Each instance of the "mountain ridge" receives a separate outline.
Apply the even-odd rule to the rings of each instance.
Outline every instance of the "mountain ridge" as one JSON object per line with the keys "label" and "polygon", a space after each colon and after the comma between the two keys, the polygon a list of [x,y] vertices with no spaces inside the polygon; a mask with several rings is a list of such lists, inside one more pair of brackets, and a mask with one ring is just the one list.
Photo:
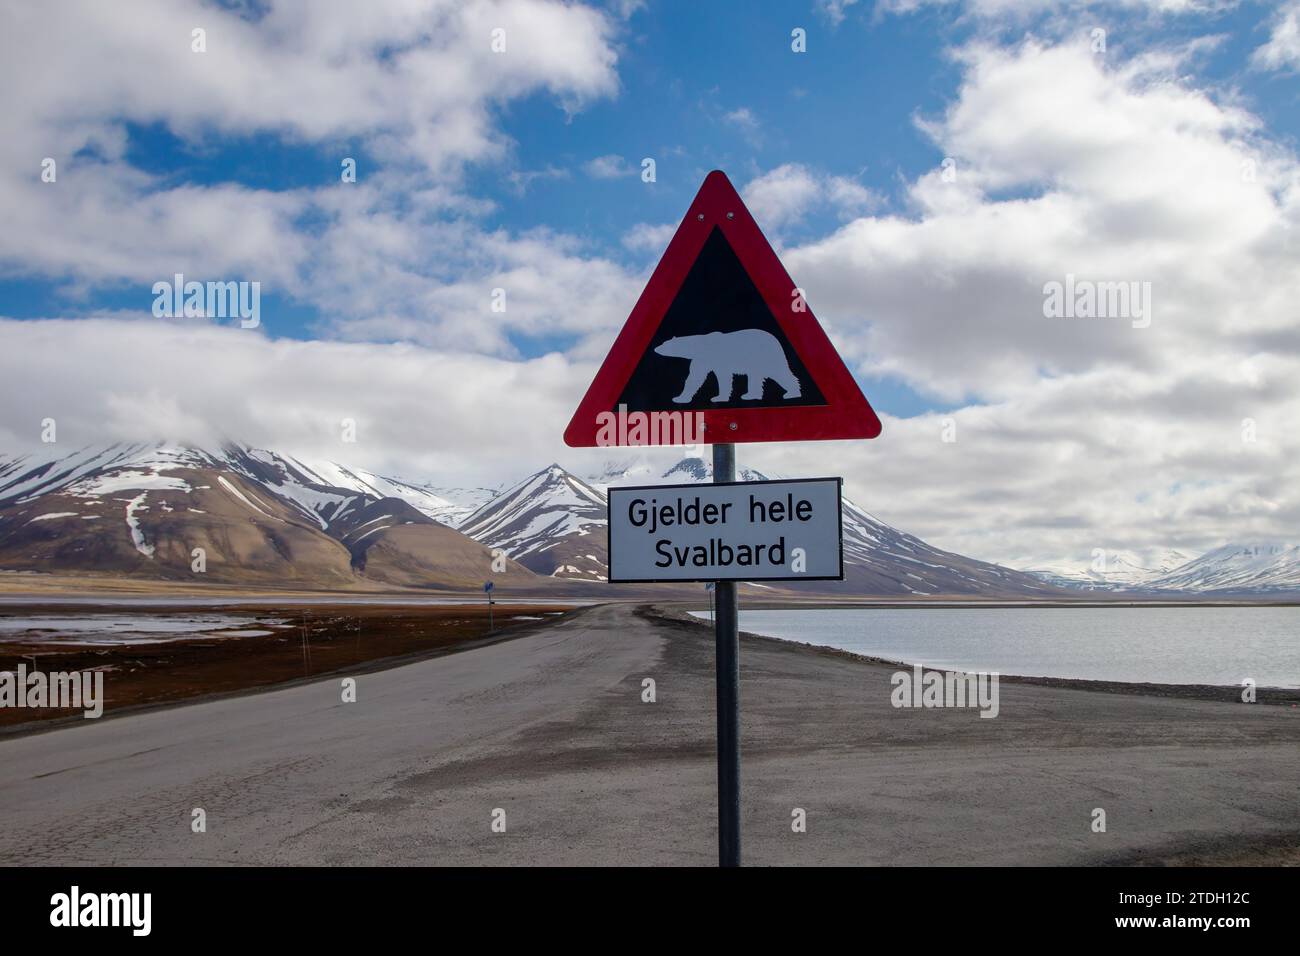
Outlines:
{"label": "mountain ridge", "polygon": [[[451,489],[444,495],[431,483],[382,476],[370,470],[228,442],[215,449],[165,442],[94,446],[56,455],[0,456],[0,568],[190,578],[195,547],[210,555],[208,578],[242,584],[280,582],[317,586],[478,587],[488,578],[535,584],[557,581],[595,585],[607,576],[606,494],[609,484],[701,483],[712,480],[711,462],[690,454],[664,466],[636,456],[613,462],[584,479],[554,463],[507,487]],[[938,549],[915,536],[891,527],[846,497],[842,503],[845,582],[782,582],[776,590],[818,595],[924,597],[951,595],[1045,598],[1098,592],[1150,594],[1281,593],[1300,589],[1300,546],[1287,543],[1228,544],[1195,558],[1171,551],[1146,560],[1126,552],[1110,553],[1105,573],[1080,572],[1067,566],[1021,571]],[[752,468],[741,468],[740,480],[757,481],[770,477]]]}
{"label": "mountain ridge", "polygon": [[420,489],[339,466],[315,466],[294,458],[229,442],[215,451],[171,443],[121,443],[43,459],[33,455],[0,459],[0,568],[232,584],[335,588],[367,586],[475,588],[492,575],[504,583],[534,584],[536,575],[434,517],[454,519],[445,500]]}

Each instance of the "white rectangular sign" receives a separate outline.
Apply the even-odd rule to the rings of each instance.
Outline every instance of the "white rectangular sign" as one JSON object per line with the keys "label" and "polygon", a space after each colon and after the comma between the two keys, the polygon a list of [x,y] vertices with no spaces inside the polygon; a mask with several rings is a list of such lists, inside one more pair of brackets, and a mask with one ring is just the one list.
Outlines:
{"label": "white rectangular sign", "polygon": [[609,582],[694,581],[843,580],[841,496],[842,481],[839,477],[691,485],[608,488]]}

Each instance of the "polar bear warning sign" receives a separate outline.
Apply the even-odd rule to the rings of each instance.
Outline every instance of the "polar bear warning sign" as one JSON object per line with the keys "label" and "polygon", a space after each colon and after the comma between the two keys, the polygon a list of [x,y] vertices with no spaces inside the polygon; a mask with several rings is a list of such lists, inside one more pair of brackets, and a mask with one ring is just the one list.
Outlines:
{"label": "polar bear warning sign", "polygon": [[[791,279],[724,173],[709,173],[566,430],[565,442],[572,446],[740,442],[872,438],[880,434],[881,423],[810,310],[803,291]],[[700,423],[703,431],[681,427],[683,414]],[[675,418],[678,427],[657,427],[657,418]],[[649,427],[627,427],[627,420],[639,418]]]}

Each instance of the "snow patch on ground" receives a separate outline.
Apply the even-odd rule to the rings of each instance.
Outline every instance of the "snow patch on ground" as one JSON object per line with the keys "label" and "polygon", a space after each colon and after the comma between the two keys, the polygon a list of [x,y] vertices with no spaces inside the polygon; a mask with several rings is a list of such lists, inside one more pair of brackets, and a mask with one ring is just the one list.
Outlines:
{"label": "snow patch on ground", "polygon": [[255,504],[237,488],[223,477],[218,475],[218,483],[227,491],[250,508],[256,511],[264,516],[283,523],[283,520],[269,513],[262,508]]}
{"label": "snow patch on ground", "polygon": [[182,479],[154,472],[124,470],[110,474],[89,478],[79,482],[68,490],[73,494],[102,496],[129,490],[173,490],[187,492],[193,490],[187,481]]}
{"label": "snow patch on ground", "polygon": [[148,492],[144,492],[127,503],[125,511],[127,523],[135,549],[145,556],[152,559],[155,552],[155,546],[147,543],[145,536],[140,526],[139,518],[135,517],[135,512],[139,510],[147,510],[145,503]]}

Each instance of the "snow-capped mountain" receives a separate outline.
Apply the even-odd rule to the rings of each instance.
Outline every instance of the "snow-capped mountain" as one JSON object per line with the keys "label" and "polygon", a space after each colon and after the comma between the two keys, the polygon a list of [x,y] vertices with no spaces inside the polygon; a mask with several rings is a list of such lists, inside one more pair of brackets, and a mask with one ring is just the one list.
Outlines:
{"label": "snow-capped mountain", "polygon": [[[601,470],[585,479],[588,484],[604,493],[609,485],[628,485],[664,483],[711,482],[713,473],[712,460],[694,456],[687,456],[675,461],[662,461],[657,463],[646,454],[623,462],[610,461]],[[752,468],[742,467],[737,470],[737,480],[744,481],[766,480],[766,476]]]}
{"label": "snow-capped mountain", "polygon": [[337,492],[351,492],[368,499],[396,498],[405,502],[426,516],[453,527],[473,509],[409,482],[383,477],[362,469],[356,469],[328,461],[307,461],[263,450],[231,445],[223,452],[224,461],[247,476],[266,483],[316,516],[324,528],[328,527],[331,513],[344,504]]}
{"label": "snow-capped mountain", "polygon": [[554,463],[507,489],[484,504],[460,523],[459,530],[489,547],[502,549],[512,558],[537,573],[562,578],[605,580],[608,572],[606,495]]}
{"label": "snow-capped mountain", "polygon": [[1236,594],[1263,594],[1300,591],[1300,545],[1277,542],[1229,543],[1194,558],[1173,548],[1144,556],[1128,551],[1106,552],[1104,565],[1095,559],[1084,566],[1064,565],[1038,566],[1026,572],[1065,589],[1097,591],[1132,591],[1152,594],[1230,596]]}
{"label": "snow-capped mountain", "polygon": [[454,527],[459,527],[464,520],[500,493],[502,488],[442,486],[437,485],[412,483],[412,486],[450,503],[453,507],[446,511],[446,517],[438,519]]}
{"label": "snow-capped mountain", "polygon": [[1226,544],[1179,566],[1150,582],[1150,586],[1157,589],[1208,592],[1241,592],[1264,593],[1275,591],[1294,591],[1300,588],[1300,545],[1280,542]]}
{"label": "snow-capped mountain", "polygon": [[1063,562],[1024,568],[1025,572],[1060,587],[1090,590],[1127,590],[1149,588],[1155,582],[1191,560],[1190,556],[1178,550],[1168,549],[1144,556],[1132,551],[1107,551],[1104,556],[1097,554],[1086,563],[1077,565]]}
{"label": "snow-capped mountain", "polygon": [[[611,484],[700,483],[712,480],[711,464],[698,457],[617,462],[586,481],[554,464],[495,495],[490,489],[442,489],[333,462],[314,461],[235,444],[213,449],[166,443],[115,445],[52,455],[0,456],[0,569],[151,578],[232,583],[305,587],[477,587],[490,576],[497,582],[535,585],[544,578],[595,583],[607,578],[606,487]],[[1104,572],[1067,567],[1038,567],[1032,575],[940,550],[886,524],[846,498],[843,502],[845,582],[785,582],[778,587],[826,594],[919,596],[950,595],[1054,597],[1066,589],[1179,593],[1266,594],[1300,590],[1300,545],[1275,543],[1224,546],[1192,560],[1176,550],[1153,555],[1108,552]],[[769,476],[746,467],[741,480],[763,480]],[[194,555],[205,554],[206,570],[194,572]],[[504,573],[495,571],[502,551],[509,559]]]}
{"label": "snow-capped mountain", "polygon": [[263,484],[294,503],[305,514],[325,528],[345,513],[348,500],[398,498],[432,519],[451,525],[474,509],[439,496],[428,489],[323,460],[309,463],[294,457],[232,443],[214,452],[184,445],[136,443],[84,449],[65,455],[0,458],[0,499],[26,499],[60,490],[102,493],[125,481],[138,488],[181,488],[177,479],[165,477],[168,473],[186,469],[215,467],[229,470]]}
{"label": "snow-capped mountain", "polygon": [[1106,552],[1104,565],[1096,559],[1084,566],[1064,565],[1038,566],[1026,572],[1059,587],[1076,590],[1184,594],[1262,594],[1300,591],[1300,545],[1276,542],[1229,543],[1197,557],[1170,548],[1145,556],[1129,551]]}
{"label": "snow-capped mountain", "polygon": [[[553,464],[500,494],[461,523],[460,530],[492,548],[499,548],[533,571],[559,578],[605,580],[608,570],[606,489],[611,485],[704,483],[712,481],[712,462],[691,455],[660,468],[644,457],[609,464],[586,481]],[[919,539],[892,529],[847,499],[843,501],[846,581],[788,585],[797,589],[848,594],[897,595],[978,594],[1051,596],[1056,590],[1041,581],[1015,571],[935,549]],[[741,468],[738,480],[759,481],[769,478],[753,468]]]}
{"label": "snow-capped mountain", "polygon": [[[0,568],[209,582],[339,588],[357,586],[478,587],[492,571],[492,551],[440,522],[436,516],[457,517],[466,509],[417,486],[331,463],[306,463],[292,457],[233,444],[215,450],[167,443],[121,444],[63,454],[0,458]],[[507,562],[501,583],[536,581],[535,575],[513,562]]]}

